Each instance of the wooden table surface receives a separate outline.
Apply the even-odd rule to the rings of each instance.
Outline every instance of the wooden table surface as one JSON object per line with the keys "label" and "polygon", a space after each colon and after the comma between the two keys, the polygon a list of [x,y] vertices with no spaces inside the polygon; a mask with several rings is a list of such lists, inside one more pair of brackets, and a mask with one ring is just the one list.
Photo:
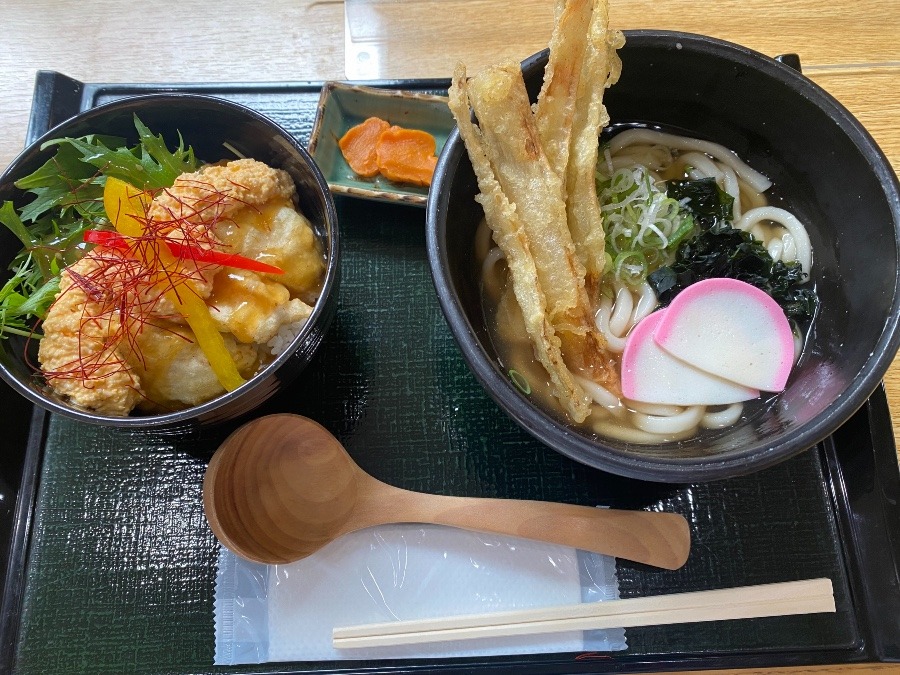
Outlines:
{"label": "wooden table surface", "polygon": [[[108,0],[1,0],[0,5],[0,81],[3,85],[3,101],[0,105],[0,167],[5,167],[22,147],[28,122],[34,77],[38,69],[56,70],[86,82],[168,82],[317,81],[329,79],[448,77],[457,59],[474,68],[508,56],[521,59],[545,47],[551,30],[553,0],[346,0],[353,34],[345,39],[345,4],[340,0],[219,0],[147,0],[137,3]],[[800,55],[805,73],[840,101],[868,128],[896,170],[900,171],[900,8],[899,0],[856,0],[851,3],[823,3],[812,0],[682,0],[674,3],[657,0],[612,0],[611,23],[619,29],[652,28],[701,33],[736,42],[772,56],[791,51]],[[886,673],[900,670],[895,664],[743,670],[739,673]],[[895,361],[885,379],[895,430],[900,428],[900,361]]]}

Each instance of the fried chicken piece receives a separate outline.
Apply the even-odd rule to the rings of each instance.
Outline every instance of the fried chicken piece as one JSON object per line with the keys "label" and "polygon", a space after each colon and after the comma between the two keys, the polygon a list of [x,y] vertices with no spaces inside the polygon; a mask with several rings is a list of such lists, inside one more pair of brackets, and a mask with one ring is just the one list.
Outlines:
{"label": "fried chicken piece", "polygon": [[40,341],[38,357],[47,382],[53,391],[77,407],[103,415],[126,416],[143,397],[140,379],[117,353],[121,332],[119,314],[107,312],[101,303],[91,299],[85,289],[102,268],[99,262],[91,256],[87,256],[62,272],[59,293],[43,322],[44,337]]}
{"label": "fried chicken piece", "polygon": [[[163,322],[159,324],[145,324],[135,342],[135,349],[131,349],[128,343],[122,343],[121,348],[131,367],[142,383],[146,396],[138,402],[137,407],[148,412],[167,412],[197,405],[223,394],[224,390],[189,327]],[[234,360],[240,374],[246,378],[252,377],[259,363],[258,346],[238,343],[232,335],[224,334],[225,346]]]}
{"label": "fried chicken piece", "polygon": [[[284,285],[310,305],[316,300],[325,266],[325,258],[309,221],[292,204],[296,194],[295,184],[288,173],[252,159],[240,159],[221,165],[211,165],[193,173],[181,175],[169,189],[163,191],[154,199],[148,214],[149,218],[165,232],[165,223],[170,223],[172,230],[168,235],[178,238],[178,230],[190,230],[190,235],[195,241],[209,240],[209,245],[282,268],[284,275],[264,275]],[[208,296],[208,285],[198,289],[203,298]],[[204,275],[208,282],[218,270]]]}
{"label": "fried chicken piece", "polygon": [[255,273],[242,270],[224,270],[215,277],[212,294],[207,300],[212,317],[222,332],[231,332],[239,342],[265,344],[272,340],[282,327],[305,320],[310,316],[313,308],[298,299],[291,299],[289,290],[280,283],[265,280]]}
{"label": "fried chicken piece", "polygon": [[264,274],[263,278],[283,285],[308,304],[314,304],[320,291],[326,260],[310,222],[289,203],[277,198],[260,209],[246,208],[234,213],[231,219],[218,223],[215,228],[215,234],[224,244],[227,249],[258,261],[277,266],[284,270],[284,275]]}
{"label": "fried chicken piece", "polygon": [[208,165],[195,172],[182,174],[175,181],[172,187],[165,190],[155,197],[148,213],[149,218],[158,223],[171,222],[173,227],[184,227],[186,223],[212,228],[218,223],[238,210],[245,207],[258,208],[274,200],[291,201],[296,193],[295,184],[287,172],[267,165],[254,159],[239,159],[224,164]]}
{"label": "fried chicken piece", "polygon": [[[223,242],[217,235],[217,228],[233,226],[232,215],[244,211],[255,214],[263,212],[267,204],[274,203],[291,205],[296,192],[295,184],[288,173],[253,159],[240,159],[223,164],[206,166],[195,172],[180,175],[171,187],[162,191],[153,199],[147,215],[155,233],[179,241],[187,241],[196,246],[248,255],[242,247],[231,241]],[[180,263],[179,274],[190,276],[194,290],[201,298],[207,298],[212,290],[213,279],[222,267],[206,263],[198,266],[188,259]],[[181,321],[171,301],[160,297],[154,314],[169,320]],[[290,259],[284,269],[293,269],[295,261]]]}
{"label": "fried chicken piece", "polygon": [[[224,333],[225,343],[243,377],[251,378],[259,364],[259,349],[286,327],[294,326],[308,317],[312,308],[300,299],[293,299],[285,285],[245,271],[182,259],[163,276],[146,261],[155,259],[154,252],[137,249],[124,253],[100,246],[61,274],[61,291],[44,321],[39,360],[49,386],[74,405],[102,414],[125,416],[136,407],[156,412],[194,406],[225,392],[182,316],[165,295],[168,289],[210,298],[218,279],[220,290],[210,311]],[[310,224],[293,209],[294,183],[287,173],[254,160],[239,160],[181,175],[170,188],[159,193],[149,207],[146,246],[161,245],[153,236],[186,241],[190,247],[206,247],[248,255],[246,249],[222,243],[215,235],[216,225],[236,227],[230,217],[243,213],[242,219],[260,221],[251,229],[251,255],[289,271],[283,276],[315,302],[325,264]]]}

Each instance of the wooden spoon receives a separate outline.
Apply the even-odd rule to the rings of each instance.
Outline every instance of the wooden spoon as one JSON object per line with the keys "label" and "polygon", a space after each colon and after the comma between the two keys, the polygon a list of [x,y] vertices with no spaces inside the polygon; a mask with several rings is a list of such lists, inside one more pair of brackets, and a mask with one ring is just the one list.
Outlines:
{"label": "wooden spoon", "polygon": [[517,536],[604,554],[674,570],[685,563],[691,546],[687,521],[678,514],[637,511],[622,511],[548,502],[440,496],[414,492],[393,487],[375,479],[356,465],[336,438],[316,422],[298,415],[280,414],[259,418],[239,428],[222,443],[210,462],[204,481],[204,511],[213,531],[222,544],[243,558],[262,563],[284,564],[304,558],[344,534],[372,526],[395,523],[423,523],[447,525],[480,532]]}

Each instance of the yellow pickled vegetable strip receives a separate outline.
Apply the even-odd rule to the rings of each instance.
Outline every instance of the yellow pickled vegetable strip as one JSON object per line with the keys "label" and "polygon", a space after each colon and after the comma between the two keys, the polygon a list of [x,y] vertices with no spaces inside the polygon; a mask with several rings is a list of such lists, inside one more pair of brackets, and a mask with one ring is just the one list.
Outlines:
{"label": "yellow pickled vegetable strip", "polygon": [[221,385],[228,391],[232,391],[242,385],[245,381],[238,371],[234,360],[225,345],[224,339],[212,319],[208,307],[189,282],[185,282],[186,290],[179,295],[172,288],[164,294],[179,310],[194,333],[199,345]]}
{"label": "yellow pickled vegetable strip", "polygon": [[[183,316],[194,333],[200,347],[221,385],[228,391],[233,391],[246,381],[239,373],[235,363],[225,345],[224,340],[211,317],[208,308],[190,281],[186,279],[183,290],[180,294],[170,287],[164,294]],[[146,193],[119,179],[108,177],[103,194],[104,207],[108,216],[118,232],[126,236],[139,237],[144,236],[144,224],[150,203]],[[160,246],[155,249],[148,247],[148,259],[147,264],[158,263],[161,268],[172,268],[178,263],[166,246]]]}
{"label": "yellow pickled vegetable strip", "polygon": [[104,208],[111,222],[119,233],[133,237],[139,237],[144,235],[144,223],[150,204],[150,200],[147,194],[122,180],[108,176],[103,195]]}

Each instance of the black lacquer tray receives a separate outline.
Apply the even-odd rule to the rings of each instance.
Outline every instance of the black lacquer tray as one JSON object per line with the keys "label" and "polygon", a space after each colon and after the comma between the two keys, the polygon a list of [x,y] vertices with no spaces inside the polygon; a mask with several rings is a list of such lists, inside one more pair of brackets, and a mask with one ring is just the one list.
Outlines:
{"label": "black lacquer tray", "polygon": [[[633,629],[627,631],[629,649],[624,652],[378,662],[313,662],[222,668],[213,666],[213,601],[217,544],[203,518],[200,495],[204,469],[215,447],[237,423],[177,438],[158,432],[143,434],[96,428],[39,411],[0,384],[0,407],[6,422],[0,460],[0,569],[4,574],[0,622],[0,670],[25,673],[124,672],[536,673],[639,672],[684,669],[900,661],[900,477],[885,392],[879,388],[865,406],[831,438],[786,462],[751,476],[710,483],[666,486],[612,476],[570,461],[521,432],[487,397],[464,364],[440,312],[426,264],[423,209],[338,198],[338,211],[345,244],[340,307],[321,354],[298,383],[257,412],[293,411],[316,418],[337,435],[362,467],[385,481],[410,489],[448,494],[552,500],[633,508],[665,508],[683,513],[692,525],[693,549],[686,567],[670,573],[620,561],[617,569],[622,597],[628,597],[826,576],[834,582],[838,613]],[[76,112],[120,96],[159,91],[201,92],[236,100],[269,115],[305,142],[311,129],[321,83],[132,85],[84,84],[57,73],[41,72],[37,77],[29,139]],[[443,93],[448,81],[379,82],[384,87]]]}

